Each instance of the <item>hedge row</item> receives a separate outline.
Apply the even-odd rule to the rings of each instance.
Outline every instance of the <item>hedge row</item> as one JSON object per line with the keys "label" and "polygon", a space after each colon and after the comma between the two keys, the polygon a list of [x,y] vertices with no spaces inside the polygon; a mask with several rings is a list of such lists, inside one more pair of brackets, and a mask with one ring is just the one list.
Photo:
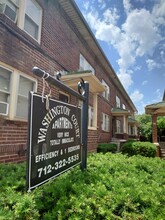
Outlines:
{"label": "hedge row", "polygon": [[100,143],[102,144],[98,144],[97,151],[99,154],[100,152],[105,153],[110,152],[115,153],[117,150],[117,145],[114,143]]}
{"label": "hedge row", "polygon": [[58,177],[54,180],[50,181],[29,193],[25,193],[25,164],[17,165],[0,165],[0,220],[55,220],[93,220],[97,219],[120,220],[124,219],[131,220],[159,220],[164,219],[165,207],[165,162],[157,158],[147,158],[139,156],[127,157],[126,155],[109,153],[105,154],[93,154],[88,157],[88,168],[83,172],[77,167]]}
{"label": "hedge row", "polygon": [[155,157],[156,155],[156,146],[153,144],[149,142],[144,142],[136,141],[138,142],[133,141],[129,141],[124,144],[123,143],[122,149],[122,153],[126,154],[130,156],[137,155],[139,155],[147,157]]}

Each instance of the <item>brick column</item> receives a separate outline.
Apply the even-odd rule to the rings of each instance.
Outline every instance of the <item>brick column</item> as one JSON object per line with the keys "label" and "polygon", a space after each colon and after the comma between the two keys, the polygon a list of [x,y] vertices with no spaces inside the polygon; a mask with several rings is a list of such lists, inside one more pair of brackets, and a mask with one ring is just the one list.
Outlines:
{"label": "brick column", "polygon": [[124,137],[123,138],[127,140],[128,140],[128,116],[124,115],[123,118],[123,123],[124,121],[123,126],[123,132],[124,136],[123,134]]}
{"label": "brick column", "polygon": [[157,149],[156,154],[157,157],[160,157],[160,147],[158,142],[157,133],[157,114],[152,114],[152,142],[156,145]]}
{"label": "brick column", "polygon": [[157,114],[152,114],[152,142],[154,143],[158,143],[157,134]]}

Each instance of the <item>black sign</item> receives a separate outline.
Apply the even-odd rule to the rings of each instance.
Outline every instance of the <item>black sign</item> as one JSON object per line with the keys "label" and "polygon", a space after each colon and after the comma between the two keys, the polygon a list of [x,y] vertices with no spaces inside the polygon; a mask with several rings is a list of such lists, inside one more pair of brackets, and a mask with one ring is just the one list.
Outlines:
{"label": "black sign", "polygon": [[30,101],[29,124],[29,135],[28,158],[27,181],[27,190],[29,191],[34,188],[42,184],[52,178],[81,163],[81,109],[76,106],[71,105],[55,100],[49,99],[49,110],[46,110],[46,99],[39,95],[38,94],[30,93]]}

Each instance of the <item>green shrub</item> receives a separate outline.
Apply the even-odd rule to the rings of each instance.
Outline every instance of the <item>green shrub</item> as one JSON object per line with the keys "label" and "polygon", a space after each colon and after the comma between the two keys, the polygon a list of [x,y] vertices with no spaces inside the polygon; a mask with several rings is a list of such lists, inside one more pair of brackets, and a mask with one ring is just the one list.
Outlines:
{"label": "green shrub", "polygon": [[[147,158],[139,155],[130,157],[126,155],[108,153],[104,154],[95,154],[89,155],[87,169],[82,172],[78,166],[37,188],[29,194],[22,190],[25,186],[25,178],[24,185],[20,182],[18,177],[25,175],[25,165],[17,165],[19,168],[14,167],[16,171],[14,175],[13,172],[13,165],[6,166],[2,165],[3,169],[0,168],[0,176],[3,183],[0,192],[0,219],[5,220],[28,220],[32,219],[37,220],[80,220],[89,219],[96,220],[101,219],[120,220],[124,219],[143,220],[157,220],[164,219],[165,207],[165,161],[155,158]],[[5,174],[5,167],[7,171],[6,176],[1,174]],[[15,181],[12,180],[15,175]],[[9,176],[12,177],[10,182]]]}
{"label": "green shrub", "polygon": [[98,154],[100,152],[105,153],[110,152],[115,153],[117,150],[117,145],[114,143],[102,143],[98,145],[97,150]]}
{"label": "green shrub", "polygon": [[122,153],[127,154],[130,156],[137,155],[139,155],[147,157],[155,157],[156,155],[156,146],[153,144],[149,142],[134,142],[130,141],[123,144],[122,149]]}

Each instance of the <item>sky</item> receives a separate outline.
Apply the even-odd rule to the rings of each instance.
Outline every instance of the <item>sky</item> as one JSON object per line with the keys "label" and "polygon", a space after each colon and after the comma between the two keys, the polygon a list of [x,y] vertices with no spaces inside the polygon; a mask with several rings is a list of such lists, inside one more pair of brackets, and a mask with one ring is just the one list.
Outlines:
{"label": "sky", "polygon": [[165,0],[75,0],[76,3],[105,54],[114,70],[137,109],[139,114],[145,113],[145,106],[151,104],[162,101],[165,88]]}

